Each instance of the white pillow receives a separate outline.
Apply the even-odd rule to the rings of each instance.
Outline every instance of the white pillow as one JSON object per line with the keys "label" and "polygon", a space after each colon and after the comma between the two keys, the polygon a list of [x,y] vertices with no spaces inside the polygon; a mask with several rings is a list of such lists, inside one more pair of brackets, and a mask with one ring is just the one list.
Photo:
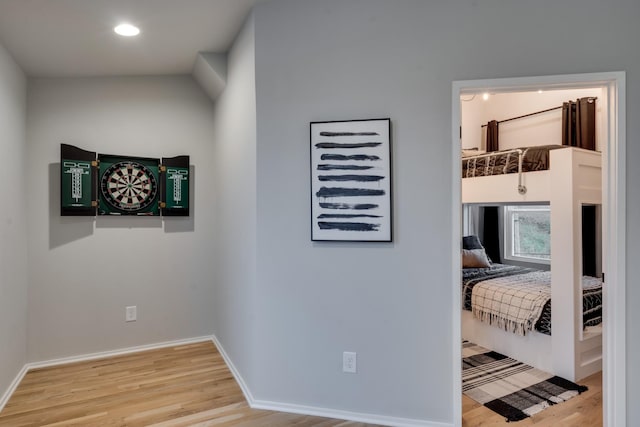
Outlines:
{"label": "white pillow", "polygon": [[485,249],[462,249],[462,264],[463,268],[486,268],[490,267],[490,263],[485,251]]}
{"label": "white pillow", "polygon": [[461,157],[466,157],[473,156],[486,153],[486,151],[477,149],[462,149],[461,155],[463,156]]}

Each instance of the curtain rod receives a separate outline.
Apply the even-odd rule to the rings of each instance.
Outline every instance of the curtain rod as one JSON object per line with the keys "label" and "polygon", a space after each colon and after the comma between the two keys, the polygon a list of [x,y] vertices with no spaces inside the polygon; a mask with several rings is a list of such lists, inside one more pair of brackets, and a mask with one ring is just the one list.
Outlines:
{"label": "curtain rod", "polygon": [[[561,106],[559,106],[543,110],[511,118],[503,120],[497,122],[498,124],[518,119],[524,118],[535,115],[555,110],[563,108],[562,104]],[[588,97],[588,100],[595,100],[598,98],[596,97]],[[488,124],[484,124],[480,126],[485,128]]]}

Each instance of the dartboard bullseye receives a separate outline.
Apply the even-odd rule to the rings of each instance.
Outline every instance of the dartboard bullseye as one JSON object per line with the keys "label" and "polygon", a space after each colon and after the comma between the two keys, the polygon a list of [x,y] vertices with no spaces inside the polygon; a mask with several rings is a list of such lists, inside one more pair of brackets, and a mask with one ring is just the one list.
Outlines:
{"label": "dartboard bullseye", "polygon": [[115,163],[106,169],[101,178],[101,190],[105,201],[113,207],[122,211],[133,213],[144,209],[155,201],[157,194],[157,184],[154,174],[144,165],[134,161],[123,161]]}

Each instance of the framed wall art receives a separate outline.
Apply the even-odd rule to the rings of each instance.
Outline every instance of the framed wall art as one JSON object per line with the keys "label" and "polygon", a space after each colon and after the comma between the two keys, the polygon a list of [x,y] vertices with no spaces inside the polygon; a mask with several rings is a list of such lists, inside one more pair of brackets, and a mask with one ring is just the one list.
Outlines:
{"label": "framed wall art", "polygon": [[391,122],[389,118],[381,119],[310,122],[311,210],[311,241],[341,241],[392,242],[391,147]]}

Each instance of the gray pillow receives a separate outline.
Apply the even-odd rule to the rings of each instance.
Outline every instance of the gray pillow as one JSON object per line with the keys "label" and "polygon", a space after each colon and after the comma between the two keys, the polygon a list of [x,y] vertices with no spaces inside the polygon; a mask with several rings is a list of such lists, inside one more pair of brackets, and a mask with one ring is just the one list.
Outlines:
{"label": "gray pillow", "polygon": [[474,235],[468,235],[470,236],[465,236],[464,235],[462,245],[463,243],[463,249],[484,249],[484,248],[479,239],[478,236]]}

